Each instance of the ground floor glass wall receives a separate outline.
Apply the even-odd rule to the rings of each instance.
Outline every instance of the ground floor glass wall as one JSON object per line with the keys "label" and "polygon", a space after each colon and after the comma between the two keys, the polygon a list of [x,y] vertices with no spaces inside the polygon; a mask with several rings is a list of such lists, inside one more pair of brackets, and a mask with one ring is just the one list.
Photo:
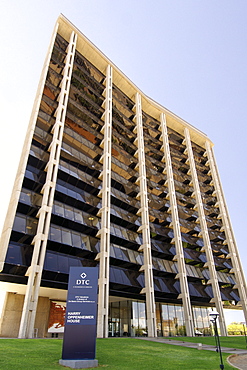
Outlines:
{"label": "ground floor glass wall", "polygon": [[205,336],[212,335],[211,326],[209,319],[209,310],[205,307],[192,307],[193,313],[194,322],[194,326],[196,331],[196,333],[201,333]]}
{"label": "ground floor glass wall", "polygon": [[109,306],[109,331],[108,333],[109,337],[116,336],[147,336],[146,318],[145,302],[133,301],[129,300],[127,301],[121,301],[111,302]]}
{"label": "ground floor glass wall", "polygon": [[[126,300],[114,298],[114,301],[109,304],[109,331],[108,333],[109,337],[118,336],[133,336],[131,337],[140,336],[147,336],[146,315],[145,302],[130,300]],[[180,305],[166,304],[156,303],[157,336],[185,336],[186,334],[183,311],[183,307]],[[202,335],[211,335],[210,323],[208,314],[210,313],[206,307],[193,307],[193,315],[195,334]]]}
{"label": "ground floor glass wall", "polygon": [[[178,305],[176,305],[156,304],[156,312],[161,314],[160,315],[160,316],[157,314],[158,332],[158,336],[185,336],[186,334],[185,325],[182,306]],[[158,306],[160,308],[157,310]],[[158,320],[160,318],[160,322]]]}

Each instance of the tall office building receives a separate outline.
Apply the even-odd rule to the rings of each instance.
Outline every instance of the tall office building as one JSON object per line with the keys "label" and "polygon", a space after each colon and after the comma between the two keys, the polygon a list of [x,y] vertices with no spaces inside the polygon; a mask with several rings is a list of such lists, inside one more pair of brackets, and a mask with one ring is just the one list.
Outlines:
{"label": "tall office building", "polygon": [[1,239],[0,262],[0,287],[5,293],[1,323],[1,336],[38,337],[58,335],[62,329],[69,270],[70,266],[98,266],[98,336],[142,336],[195,335],[196,329],[207,335],[210,331],[208,310],[213,307],[220,313],[220,333],[227,335],[223,307],[242,307],[247,320],[246,291],[245,280],[225,201],[213,152],[213,144],[206,135],[145,95],[71,23],[62,14],[58,19],[45,62]]}

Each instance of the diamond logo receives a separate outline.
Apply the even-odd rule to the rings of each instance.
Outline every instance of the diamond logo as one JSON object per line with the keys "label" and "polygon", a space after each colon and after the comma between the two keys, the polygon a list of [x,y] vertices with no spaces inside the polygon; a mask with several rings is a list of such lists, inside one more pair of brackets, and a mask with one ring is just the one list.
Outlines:
{"label": "diamond logo", "polygon": [[88,275],[84,272],[80,275],[82,279],[85,279],[87,276]]}

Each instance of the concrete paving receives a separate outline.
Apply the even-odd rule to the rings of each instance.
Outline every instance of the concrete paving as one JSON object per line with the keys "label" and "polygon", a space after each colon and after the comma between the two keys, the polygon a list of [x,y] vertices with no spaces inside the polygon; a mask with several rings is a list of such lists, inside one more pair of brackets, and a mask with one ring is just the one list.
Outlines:
{"label": "concrete paving", "polygon": [[94,368],[98,367],[98,360],[94,359],[82,360],[66,360],[60,359],[59,362],[60,365],[74,369],[81,369],[90,368]]}
{"label": "concrete paving", "polygon": [[[221,347],[222,352],[225,353],[231,354],[227,359],[230,365],[240,370],[247,370],[247,350],[236,349],[236,348]],[[197,349],[200,350],[205,350],[216,351],[216,346],[201,344],[199,338],[198,339],[198,343],[194,343],[182,341],[174,340],[170,338],[156,337],[158,338],[140,337],[138,339],[152,341],[161,343],[174,345]]]}
{"label": "concrete paving", "polygon": [[232,355],[227,358],[229,359],[227,359],[230,364],[236,368],[242,370],[247,370],[247,354],[241,354],[237,355]]}

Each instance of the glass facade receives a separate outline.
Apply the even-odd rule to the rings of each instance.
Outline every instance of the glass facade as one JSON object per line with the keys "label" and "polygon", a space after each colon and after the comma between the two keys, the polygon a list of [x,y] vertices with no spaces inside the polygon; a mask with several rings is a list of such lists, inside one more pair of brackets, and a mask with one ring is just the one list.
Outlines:
{"label": "glass facade", "polygon": [[[133,336],[131,337],[147,336],[146,315],[145,303],[137,300],[125,300],[121,299],[110,303],[109,322],[109,337],[114,336],[116,337],[121,336]],[[185,321],[182,306],[177,304],[164,304],[160,303],[156,305],[157,334],[159,337],[176,336],[186,336]],[[207,336],[212,335],[210,322],[209,319],[209,310],[205,307],[193,307],[193,317],[195,328],[195,332],[200,332],[202,335]]]}
{"label": "glass facade", "polygon": [[[100,231],[102,227],[100,213],[102,206],[102,189],[104,125],[105,73],[77,49],[75,53],[59,159],[54,196],[51,207],[51,217],[47,238],[46,252],[41,282],[41,286],[56,289],[67,289],[69,266],[95,266],[99,264],[97,256],[100,252]],[[147,335],[144,288],[146,284],[142,267],[146,264],[142,249],[143,239],[141,231],[143,222],[140,212],[141,205],[139,195],[140,189],[135,126],[135,100],[125,87],[121,88],[121,82],[112,80],[112,121],[110,239],[109,293],[112,300],[109,304],[109,336],[140,336]],[[176,258],[175,236],[171,211],[163,144],[159,117],[144,105],[142,118],[146,172],[146,178],[154,290],[156,309],[157,335],[162,336],[186,335],[183,305],[181,301],[180,268]],[[31,263],[34,239],[36,235],[43,194],[53,138],[53,130],[56,118],[68,46],[67,38],[57,33],[50,60],[34,130],[25,172],[14,219],[1,280],[16,283],[27,284],[26,272]],[[207,310],[214,298],[201,229],[183,133],[168,121],[168,136],[184,261],[191,304],[193,308],[193,327],[206,335],[210,334]],[[240,300],[227,238],[225,233],[214,181],[209,167],[206,148],[195,140],[192,134],[192,148],[214,263],[222,301],[237,304]],[[114,296],[122,299],[114,301]]]}

